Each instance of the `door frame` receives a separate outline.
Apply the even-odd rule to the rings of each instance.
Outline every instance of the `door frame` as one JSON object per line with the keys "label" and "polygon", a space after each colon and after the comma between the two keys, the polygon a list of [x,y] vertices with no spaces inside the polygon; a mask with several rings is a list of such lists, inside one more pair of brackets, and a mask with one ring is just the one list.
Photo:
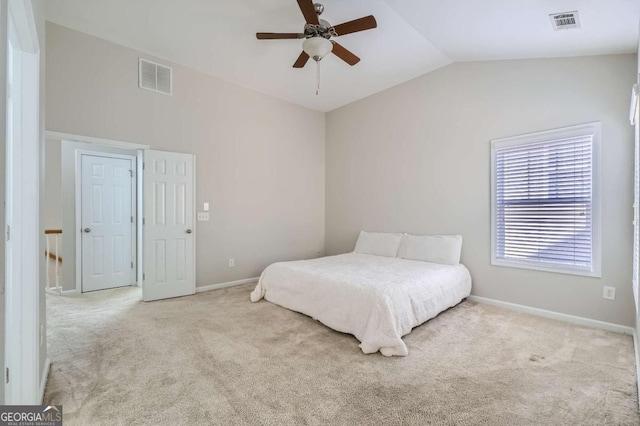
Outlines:
{"label": "door frame", "polygon": [[[136,152],[137,168],[136,180],[137,184],[136,193],[139,194],[137,201],[136,208],[139,213],[136,221],[137,257],[137,267],[136,285],[141,287],[143,280],[143,222],[143,200],[142,196],[143,192],[143,160],[144,150],[149,149],[150,145],[112,139],[107,139],[90,136],[59,132],[50,130],[45,130],[45,139],[63,142],[77,142],[96,146],[96,151],[102,152],[99,148],[114,148],[131,150]],[[68,295],[81,293],[79,280],[76,272],[75,277],[75,285],[73,289],[64,291],[61,293]],[[76,248],[76,252],[74,257],[77,262],[77,245],[73,243]],[[79,229],[74,218],[74,229]],[[64,227],[64,216],[63,218],[63,229]],[[75,164],[75,154],[74,156],[74,166]],[[90,150],[88,147],[84,150]]]}
{"label": "door frame", "polygon": [[75,162],[76,168],[75,172],[76,180],[75,196],[76,248],[76,290],[78,294],[83,293],[83,285],[82,256],[83,256],[82,245],[82,155],[88,155],[98,157],[123,159],[130,160],[132,169],[134,173],[131,183],[131,201],[132,213],[134,220],[132,224],[132,238],[131,245],[133,256],[134,267],[131,272],[131,286],[137,285],[138,267],[140,253],[138,253],[138,199],[139,198],[137,189],[138,175],[138,153],[129,155],[117,154],[81,149],[75,150]]}
{"label": "door frame", "polygon": [[[10,369],[10,381],[5,387],[4,368],[2,384],[5,388],[5,404],[37,404],[41,402],[40,358],[43,332],[40,328],[40,261],[41,257],[39,203],[40,179],[40,155],[41,143],[40,102],[40,49],[33,7],[30,0],[17,1],[11,0],[8,4],[7,23],[12,29],[6,38],[12,42],[14,55],[20,64],[19,83],[10,89],[20,102],[15,110],[19,112],[21,143],[12,145],[7,139],[7,146],[19,161],[14,162],[11,180],[6,183],[6,210],[20,216],[12,219],[11,238],[8,245],[5,234],[6,253],[12,253],[12,265],[8,265],[5,272],[6,282],[5,366]],[[20,283],[16,283],[16,276],[20,277]]]}

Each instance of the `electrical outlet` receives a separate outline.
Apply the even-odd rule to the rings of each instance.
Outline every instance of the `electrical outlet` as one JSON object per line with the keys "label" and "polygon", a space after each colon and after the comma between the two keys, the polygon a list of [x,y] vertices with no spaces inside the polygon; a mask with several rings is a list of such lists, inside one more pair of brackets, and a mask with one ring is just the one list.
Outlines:
{"label": "electrical outlet", "polygon": [[603,288],[603,298],[606,299],[611,300],[615,300],[615,287],[605,286]]}
{"label": "electrical outlet", "polygon": [[232,259],[229,259],[228,263],[229,267],[235,267],[235,259],[231,258]]}
{"label": "electrical outlet", "polygon": [[197,220],[200,221],[209,221],[209,213],[207,212],[198,212],[197,215]]}

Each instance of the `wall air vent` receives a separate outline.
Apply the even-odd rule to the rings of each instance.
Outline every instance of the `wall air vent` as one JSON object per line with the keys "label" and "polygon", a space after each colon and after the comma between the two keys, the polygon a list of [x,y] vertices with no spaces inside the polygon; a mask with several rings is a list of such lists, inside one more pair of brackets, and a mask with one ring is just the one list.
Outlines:
{"label": "wall air vent", "polygon": [[549,15],[553,28],[555,31],[572,29],[576,29],[580,28],[580,21],[578,11],[573,11],[569,12],[557,13]]}
{"label": "wall air vent", "polygon": [[168,95],[172,95],[172,68],[162,65],[140,58],[139,59],[139,88],[150,90]]}

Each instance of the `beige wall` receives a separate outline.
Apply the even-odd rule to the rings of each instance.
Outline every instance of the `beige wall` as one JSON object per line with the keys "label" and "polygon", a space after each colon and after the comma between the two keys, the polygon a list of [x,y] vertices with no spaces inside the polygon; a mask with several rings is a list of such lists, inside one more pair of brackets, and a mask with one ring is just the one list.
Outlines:
{"label": "beige wall", "polygon": [[[197,223],[197,285],[201,286],[258,276],[269,263],[280,260],[315,257],[316,252],[324,250],[324,114],[299,107],[174,64],[174,94],[168,96],[137,88],[138,57],[153,58],[133,50],[52,24],[47,22],[47,130],[148,144],[154,149],[193,153],[197,158],[197,202],[200,210],[204,201],[211,204],[211,221]],[[236,268],[228,268],[228,258],[235,258]],[[65,287],[69,284],[70,274],[65,274]],[[63,186],[63,192],[72,190]]]}
{"label": "beige wall", "polygon": [[[464,237],[462,261],[472,273],[474,295],[630,326],[634,323],[631,280],[633,176],[633,133],[628,121],[630,87],[636,79],[636,55],[466,63],[457,63],[327,114],[326,165],[326,252],[331,254],[352,251],[359,230],[406,232],[420,234],[461,233]],[[602,279],[491,266],[490,261],[490,140],[510,136],[584,123],[602,121]],[[602,291],[605,284],[617,288],[616,301],[603,300]]]}
{"label": "beige wall", "polygon": [[47,139],[45,143],[44,200],[44,204],[41,209],[44,215],[44,225],[45,229],[60,229],[62,226],[62,194],[61,151],[61,144],[59,140],[51,140]]}

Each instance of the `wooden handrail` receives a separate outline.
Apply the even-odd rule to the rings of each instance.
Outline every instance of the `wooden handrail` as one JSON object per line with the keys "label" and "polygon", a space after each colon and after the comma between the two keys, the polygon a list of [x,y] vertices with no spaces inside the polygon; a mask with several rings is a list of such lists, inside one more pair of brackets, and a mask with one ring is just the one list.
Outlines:
{"label": "wooden handrail", "polygon": [[43,232],[46,234],[62,234],[62,229],[47,229]]}
{"label": "wooden handrail", "polygon": [[56,260],[61,263],[62,263],[62,257],[58,256],[57,257],[55,253],[45,251],[45,256],[47,256],[52,260],[56,261]]}

